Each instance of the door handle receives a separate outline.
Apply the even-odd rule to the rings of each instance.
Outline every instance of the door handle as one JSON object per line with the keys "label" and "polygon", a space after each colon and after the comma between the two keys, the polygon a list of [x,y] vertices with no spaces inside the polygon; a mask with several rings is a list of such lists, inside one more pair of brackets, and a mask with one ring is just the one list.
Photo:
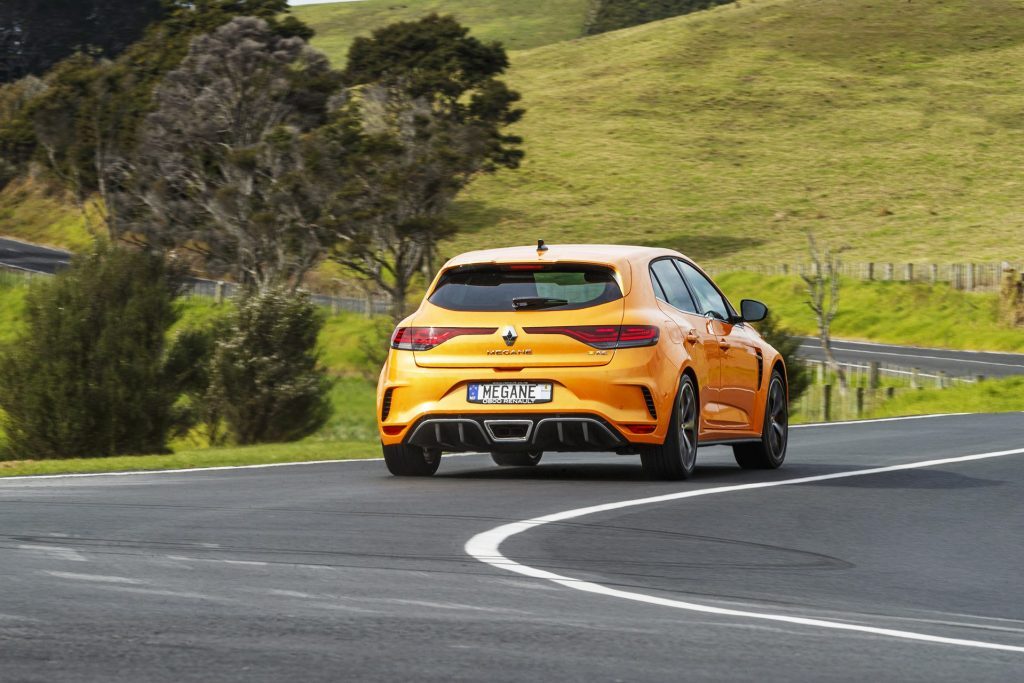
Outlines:
{"label": "door handle", "polygon": [[699,342],[699,336],[697,335],[695,330],[691,329],[685,336],[685,340],[691,344]]}

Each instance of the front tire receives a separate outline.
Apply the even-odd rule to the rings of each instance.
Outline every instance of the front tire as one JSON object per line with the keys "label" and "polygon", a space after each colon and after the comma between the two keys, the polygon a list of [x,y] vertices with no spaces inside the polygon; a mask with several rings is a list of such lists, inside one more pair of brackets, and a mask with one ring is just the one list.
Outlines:
{"label": "front tire", "polygon": [[491,452],[491,457],[497,466],[515,467],[527,467],[536,466],[541,460],[543,453],[539,451],[525,452]]}
{"label": "front tire", "polygon": [[427,450],[413,446],[400,444],[389,446],[383,446],[383,454],[386,465],[390,473],[395,476],[432,476],[438,469],[441,457],[439,451]]}
{"label": "front tire", "polygon": [[739,444],[733,446],[735,460],[742,469],[777,469],[784,463],[788,442],[788,404],[785,386],[781,373],[776,370],[772,374],[767,400],[761,440],[755,443]]}
{"label": "front tire", "polygon": [[680,383],[667,436],[663,444],[645,447],[640,451],[643,470],[649,478],[659,480],[686,480],[694,473],[698,443],[700,409],[694,383],[689,375],[684,375]]}

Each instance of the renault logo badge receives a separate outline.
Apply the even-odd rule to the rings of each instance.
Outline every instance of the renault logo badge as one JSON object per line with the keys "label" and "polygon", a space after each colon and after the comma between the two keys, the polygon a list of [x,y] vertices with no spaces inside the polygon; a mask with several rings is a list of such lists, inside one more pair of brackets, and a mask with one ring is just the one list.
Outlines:
{"label": "renault logo badge", "polygon": [[518,337],[514,327],[512,326],[505,326],[501,331],[501,335],[506,345],[510,347],[514,345]]}

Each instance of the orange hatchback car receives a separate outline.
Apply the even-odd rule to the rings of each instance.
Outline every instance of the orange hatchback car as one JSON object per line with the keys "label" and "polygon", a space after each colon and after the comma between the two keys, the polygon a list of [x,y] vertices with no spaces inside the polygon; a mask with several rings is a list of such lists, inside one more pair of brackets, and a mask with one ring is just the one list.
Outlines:
{"label": "orange hatchback car", "polygon": [[433,281],[421,306],[396,328],[378,386],[378,419],[386,466],[395,475],[428,476],[437,471],[442,452],[488,452],[499,466],[533,466],[550,451],[602,451],[640,455],[644,471],[656,479],[686,479],[694,470],[698,445],[732,445],[738,465],[747,468],[778,468],[785,458],[788,434],[788,398],[785,362],[750,324],[766,317],[767,307],[756,300],[742,300],[738,313],[712,280],[686,256],[667,249],[595,245],[545,246],[542,241],[536,246],[469,252],[447,262]]}

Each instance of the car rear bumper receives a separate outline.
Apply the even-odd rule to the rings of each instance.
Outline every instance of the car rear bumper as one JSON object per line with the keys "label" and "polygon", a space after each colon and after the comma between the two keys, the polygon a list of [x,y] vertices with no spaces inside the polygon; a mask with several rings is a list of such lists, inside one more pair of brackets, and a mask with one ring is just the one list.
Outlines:
{"label": "car rear bumper", "polygon": [[408,431],[405,443],[427,449],[436,449],[448,452],[483,451],[605,451],[629,449],[629,442],[617,428],[599,416],[582,414],[502,414],[472,414],[433,415],[419,419]]}

